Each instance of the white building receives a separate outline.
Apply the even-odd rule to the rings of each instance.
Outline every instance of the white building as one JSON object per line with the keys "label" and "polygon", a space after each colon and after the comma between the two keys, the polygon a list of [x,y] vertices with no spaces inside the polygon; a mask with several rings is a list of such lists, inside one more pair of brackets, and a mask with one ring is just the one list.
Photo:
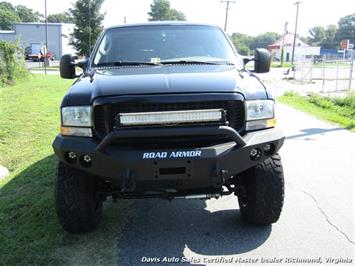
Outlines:
{"label": "white building", "polygon": [[[14,31],[0,31],[0,40],[15,42],[18,40],[23,48],[30,46],[33,44],[45,44],[46,39],[45,30],[45,23],[14,23]],[[72,46],[69,45],[70,38],[70,34],[73,33],[74,28],[74,24],[56,23],[48,23],[48,51],[52,52],[57,60],[64,54],[70,53],[71,54],[75,54],[75,51]]]}
{"label": "white building", "polygon": [[[288,33],[287,33],[279,39],[272,44],[268,46],[268,50],[270,51],[271,55],[277,58],[277,59],[281,59],[281,56],[282,46],[283,44],[284,50],[284,58],[283,58],[285,62],[291,61],[294,38],[294,34]],[[320,47],[314,47],[307,44],[298,38],[296,36],[295,47],[295,60],[299,59],[303,59],[309,57],[320,55]]]}

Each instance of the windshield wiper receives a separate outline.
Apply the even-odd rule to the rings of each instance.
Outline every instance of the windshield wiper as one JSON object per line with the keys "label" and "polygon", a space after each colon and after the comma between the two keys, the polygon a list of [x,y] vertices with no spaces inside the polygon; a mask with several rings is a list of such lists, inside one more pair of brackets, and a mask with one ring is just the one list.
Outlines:
{"label": "windshield wiper", "polygon": [[231,62],[219,61],[207,61],[189,60],[173,60],[171,61],[161,61],[160,64],[195,64],[212,65],[224,65],[226,64],[231,65],[235,65]]}
{"label": "windshield wiper", "polygon": [[211,65],[215,65],[218,63],[214,62],[205,61],[189,60],[172,60],[170,61],[162,61],[159,63],[164,64],[202,64]]}
{"label": "windshield wiper", "polygon": [[94,66],[98,67],[102,67],[119,66],[131,66],[148,65],[160,65],[157,63],[152,62],[148,62],[130,61],[113,61],[115,62],[111,62],[99,63]]}

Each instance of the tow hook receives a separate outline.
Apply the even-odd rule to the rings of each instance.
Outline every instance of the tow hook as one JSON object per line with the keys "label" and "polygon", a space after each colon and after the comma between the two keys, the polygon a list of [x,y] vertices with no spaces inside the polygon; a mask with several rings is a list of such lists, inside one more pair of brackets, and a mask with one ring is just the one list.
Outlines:
{"label": "tow hook", "polygon": [[219,162],[217,162],[214,169],[213,174],[213,186],[216,188],[220,188],[225,182],[225,178],[228,177],[229,172],[227,171],[229,170],[221,169],[220,166]]}

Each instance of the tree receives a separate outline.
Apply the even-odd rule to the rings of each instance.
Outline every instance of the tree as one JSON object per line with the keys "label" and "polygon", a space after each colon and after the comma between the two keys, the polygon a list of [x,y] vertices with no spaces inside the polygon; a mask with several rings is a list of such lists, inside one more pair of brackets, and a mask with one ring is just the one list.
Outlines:
{"label": "tree", "polygon": [[344,17],[340,18],[339,22],[338,23],[338,30],[336,36],[337,41],[339,42],[344,39],[349,39],[350,41],[350,43],[355,43],[355,12],[354,14],[348,15]]}
{"label": "tree", "polygon": [[3,30],[10,30],[13,28],[13,24],[20,21],[20,19],[17,13],[16,12],[15,8],[11,3],[7,2],[0,2],[0,29]]}
{"label": "tree", "polygon": [[164,21],[168,20],[173,21],[182,21],[186,20],[186,19],[185,15],[181,12],[171,8],[170,6],[170,2],[167,0],[154,0],[153,4],[151,4],[151,11],[147,13],[150,17],[147,19],[150,21]]}
{"label": "tree", "polygon": [[1,1],[3,2],[0,2],[0,10],[7,10],[13,12],[15,12],[15,7],[10,3],[5,1]]}
{"label": "tree", "polygon": [[251,48],[251,44],[254,38],[251,36],[245,34],[239,33],[234,33],[231,35],[231,39],[234,45],[238,52],[239,53],[242,55],[248,55],[251,53],[250,46]]}
{"label": "tree", "polygon": [[70,10],[75,26],[73,34],[71,34],[71,39],[70,43],[77,51],[79,55],[89,56],[92,47],[96,41],[99,35],[103,29],[102,24],[103,18],[104,20],[104,15],[100,13],[100,9],[104,1],[105,0],[79,0],[74,3],[74,8]]}
{"label": "tree", "polygon": [[309,40],[310,44],[311,44],[315,46],[321,45],[319,44],[324,40],[326,35],[325,30],[326,29],[322,26],[315,26],[309,30],[309,36],[310,34]]}
{"label": "tree", "polygon": [[337,26],[335,25],[328,25],[325,32],[325,38],[323,42],[321,43],[321,47],[327,49],[335,49],[339,46],[339,42],[337,41],[336,37],[338,30]]}
{"label": "tree", "polygon": [[265,48],[267,49],[269,45],[273,43],[281,37],[281,35],[277,33],[273,32],[265,32],[267,33],[259,34],[259,35],[255,37],[250,46],[250,49],[253,50],[257,48]]}
{"label": "tree", "polygon": [[21,22],[39,22],[41,17],[41,16],[38,12],[34,12],[33,10],[22,5],[19,5],[15,7],[15,10],[20,19]]}
{"label": "tree", "polygon": [[329,49],[333,49],[337,48],[338,44],[338,42],[336,39],[337,29],[336,25],[328,25],[326,28],[322,26],[316,26],[310,29],[309,31],[310,37],[308,37],[308,41],[311,45],[316,46],[321,46],[322,48]]}
{"label": "tree", "polygon": [[74,19],[70,13],[68,12],[61,12],[63,13],[52,14],[47,17],[47,21],[50,23],[74,23]]}
{"label": "tree", "polygon": [[39,22],[42,18],[43,20],[43,15],[28,8],[22,5],[14,6],[11,3],[3,1],[4,2],[0,2],[0,29],[6,30],[10,30],[13,28],[13,24],[17,22]]}
{"label": "tree", "polygon": [[15,22],[19,22],[20,20],[17,14],[0,8],[0,29],[3,30],[12,30],[13,26],[13,25]]}

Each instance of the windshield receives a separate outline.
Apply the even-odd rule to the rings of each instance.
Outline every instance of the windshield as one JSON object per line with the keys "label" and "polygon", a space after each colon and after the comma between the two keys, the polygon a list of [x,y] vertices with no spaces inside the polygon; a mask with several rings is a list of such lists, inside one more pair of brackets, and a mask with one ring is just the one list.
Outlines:
{"label": "windshield", "polygon": [[182,25],[155,25],[153,26],[134,26],[108,29],[102,39],[94,56],[94,66],[114,65],[114,63],[142,63],[150,64],[182,62],[229,63],[234,63],[238,60],[231,46],[223,32],[218,27],[208,26]]}

